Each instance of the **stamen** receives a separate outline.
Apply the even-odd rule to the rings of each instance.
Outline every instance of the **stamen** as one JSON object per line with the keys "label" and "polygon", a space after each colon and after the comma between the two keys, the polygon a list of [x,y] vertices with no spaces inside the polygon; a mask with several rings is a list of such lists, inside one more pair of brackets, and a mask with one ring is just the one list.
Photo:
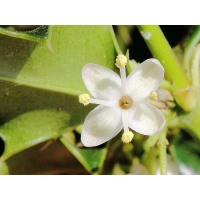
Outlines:
{"label": "stamen", "polygon": [[118,55],[116,59],[116,61],[115,65],[119,68],[123,67],[127,64],[127,60],[126,56],[122,55]]}
{"label": "stamen", "polygon": [[157,100],[158,98],[158,96],[156,92],[155,91],[151,91],[153,92],[150,92],[149,99],[153,100]]}
{"label": "stamen", "polygon": [[132,106],[133,102],[133,100],[128,96],[123,96],[119,101],[119,105],[122,109],[126,109],[125,110],[130,108]]}
{"label": "stamen", "polygon": [[116,61],[115,65],[119,68],[120,68],[121,84],[121,89],[122,95],[126,95],[127,93],[127,85],[126,76],[126,72],[125,65],[127,64],[127,60],[126,56],[122,55],[118,55],[116,59]]}
{"label": "stamen", "polygon": [[87,94],[83,94],[79,95],[79,103],[81,103],[85,106],[89,104],[90,96]]}
{"label": "stamen", "polygon": [[128,121],[128,111],[126,110],[122,110],[122,120],[124,132],[129,132]]}
{"label": "stamen", "polygon": [[120,69],[121,83],[121,89],[122,95],[127,95],[127,84],[126,75],[126,71],[125,67],[121,67]]}
{"label": "stamen", "polygon": [[90,98],[89,103],[96,104],[98,104],[110,107],[118,107],[118,101],[117,100],[109,101],[96,99]]}
{"label": "stamen", "polygon": [[122,135],[122,138],[121,139],[123,143],[130,143],[132,140],[134,136],[134,134],[130,131],[126,132],[125,131]]}

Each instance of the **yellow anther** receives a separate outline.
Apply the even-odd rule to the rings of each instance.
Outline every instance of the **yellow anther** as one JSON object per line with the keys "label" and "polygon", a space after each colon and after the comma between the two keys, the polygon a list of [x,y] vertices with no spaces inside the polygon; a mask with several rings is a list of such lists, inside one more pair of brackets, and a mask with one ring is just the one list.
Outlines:
{"label": "yellow anther", "polygon": [[150,92],[149,99],[153,100],[157,100],[158,98],[158,96],[156,92],[155,91],[151,91],[153,92]]}
{"label": "yellow anther", "polygon": [[123,67],[127,64],[127,60],[126,56],[122,55],[118,55],[116,59],[116,61],[115,65],[119,68]]}
{"label": "yellow anther", "polygon": [[87,94],[83,94],[79,95],[79,103],[81,103],[85,106],[89,104],[90,96]]}
{"label": "yellow anther", "polygon": [[122,134],[122,138],[121,139],[123,143],[127,143],[131,142],[134,136],[134,135],[131,131],[127,131],[129,132],[126,132]]}

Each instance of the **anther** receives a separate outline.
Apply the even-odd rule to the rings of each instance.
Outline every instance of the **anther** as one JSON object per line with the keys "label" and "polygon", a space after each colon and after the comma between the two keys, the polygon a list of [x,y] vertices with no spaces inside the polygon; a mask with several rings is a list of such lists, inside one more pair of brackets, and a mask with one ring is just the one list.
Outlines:
{"label": "anther", "polygon": [[81,103],[85,106],[89,104],[90,96],[87,94],[83,94],[79,95],[79,103]]}
{"label": "anther", "polygon": [[123,143],[130,143],[132,140],[134,136],[134,135],[131,131],[127,131],[129,132],[126,132],[122,134],[122,138],[121,139]]}
{"label": "anther", "polygon": [[127,64],[127,60],[126,56],[122,55],[118,55],[116,59],[116,61],[115,65],[119,68],[123,67]]}
{"label": "anther", "polygon": [[158,96],[156,92],[155,91],[151,91],[153,92],[150,92],[149,99],[153,100],[157,100],[158,98]]}

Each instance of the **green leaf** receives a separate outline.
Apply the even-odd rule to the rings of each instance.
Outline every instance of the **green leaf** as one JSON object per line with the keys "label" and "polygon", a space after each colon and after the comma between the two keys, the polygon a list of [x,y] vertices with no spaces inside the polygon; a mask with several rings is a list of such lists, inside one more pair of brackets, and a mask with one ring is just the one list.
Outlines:
{"label": "green leaf", "polygon": [[5,175],[9,174],[9,172],[7,164],[5,162],[1,162],[0,160],[0,175]]}
{"label": "green leaf", "polygon": [[0,132],[4,137],[4,141],[6,144],[4,153],[0,159],[0,161],[4,161],[9,157],[18,152],[29,147],[52,138],[57,138],[66,128],[69,124],[69,116],[64,112],[59,112],[55,110],[49,110],[42,110],[34,111],[27,113],[21,115],[15,119],[12,120],[0,127]]}
{"label": "green leaf", "polygon": [[5,143],[5,151],[0,160],[5,160],[18,152],[49,139],[58,137],[62,134],[64,130],[71,129],[79,124],[83,123],[84,119],[92,106],[85,107],[78,102],[78,95],[82,93],[88,93],[88,92],[82,80],[81,73],[83,66],[88,63],[96,63],[107,67],[113,70],[115,59],[115,49],[110,26],[51,26],[51,35],[48,39],[48,45],[45,43],[38,43],[30,41],[7,36],[5,35],[0,35],[0,99],[1,102],[0,107],[0,133],[6,138]]}
{"label": "green leaf", "polygon": [[111,30],[110,26],[54,26],[52,29],[52,33],[50,49],[43,43],[38,44],[33,42],[2,36],[0,36],[0,60],[4,61],[0,65],[0,75],[2,75],[4,79],[25,85],[28,85],[33,87],[37,87],[53,91],[58,91],[64,93],[68,93],[77,95],[83,92],[87,92],[87,90],[83,83],[81,76],[81,71],[84,65],[90,62],[99,64],[113,69],[115,60],[115,51],[111,34]]}
{"label": "green leaf", "polygon": [[67,137],[61,137],[61,141],[66,147],[79,161],[85,168],[88,172],[93,173],[98,172],[98,171],[102,165],[105,159],[107,152],[106,148],[78,148],[72,143],[70,141]]}
{"label": "green leaf", "polygon": [[200,98],[198,94],[197,100],[197,104],[196,106],[191,112],[187,113],[183,112],[179,114],[181,114],[179,117],[180,124],[181,128],[182,128],[187,131],[194,137],[198,139],[200,142],[200,125],[199,121],[200,113]]}
{"label": "green leaf", "polygon": [[199,25],[197,26],[193,26],[190,30],[186,38],[183,42],[182,46],[184,51],[183,65],[187,74],[190,79],[193,86],[199,87],[200,85],[200,68],[199,64],[200,60],[200,27]]}
{"label": "green leaf", "polygon": [[[1,107],[0,111],[1,121],[2,124],[9,123],[13,118],[17,119],[21,115],[26,114],[30,112],[34,114],[35,111],[49,110],[53,110],[57,113],[61,112],[65,112],[68,117],[69,123],[65,125],[73,127],[78,124],[82,123],[87,113],[91,108],[92,106],[85,107],[78,102],[78,97],[73,95],[68,94],[64,94],[56,92],[34,88],[22,85],[17,85],[13,83],[5,81],[0,81],[0,98],[1,102],[0,107]],[[13,126],[13,135],[15,131],[15,129]],[[30,121],[32,120],[32,116],[30,116]],[[45,118],[42,115],[41,118]]]}
{"label": "green leaf", "polygon": [[49,30],[49,27],[45,25],[41,26],[39,26],[39,27],[33,30],[29,31],[17,31],[11,30],[4,28],[0,27],[0,34],[6,35],[9,36],[16,38],[20,38],[23,39],[37,42],[41,41],[45,41],[48,37],[48,34],[49,36],[51,30]]}
{"label": "green leaf", "polygon": [[191,63],[191,57],[192,57],[194,52],[193,52],[195,47],[200,41],[200,27],[199,25],[197,26],[193,26],[190,30],[187,36],[184,40],[181,45],[184,50],[184,58],[183,62],[184,66],[186,69],[187,70],[189,70]]}
{"label": "green leaf", "polygon": [[171,153],[174,159],[181,174],[186,174],[190,175],[194,174],[200,174],[200,157],[199,159],[200,150],[199,143],[196,142],[190,138],[186,138],[185,134],[187,134],[188,133],[184,133],[182,134],[178,134],[175,138],[171,145],[170,150]]}

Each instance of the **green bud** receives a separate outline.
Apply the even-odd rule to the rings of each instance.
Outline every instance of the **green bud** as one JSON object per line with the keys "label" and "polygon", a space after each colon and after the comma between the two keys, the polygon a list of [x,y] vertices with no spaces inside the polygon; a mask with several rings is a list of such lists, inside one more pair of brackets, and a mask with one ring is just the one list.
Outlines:
{"label": "green bud", "polygon": [[186,112],[190,112],[191,111],[196,107],[197,101],[198,89],[196,87],[192,86],[188,86],[187,88],[183,88],[179,89],[178,90],[174,92],[174,97],[176,101]]}

